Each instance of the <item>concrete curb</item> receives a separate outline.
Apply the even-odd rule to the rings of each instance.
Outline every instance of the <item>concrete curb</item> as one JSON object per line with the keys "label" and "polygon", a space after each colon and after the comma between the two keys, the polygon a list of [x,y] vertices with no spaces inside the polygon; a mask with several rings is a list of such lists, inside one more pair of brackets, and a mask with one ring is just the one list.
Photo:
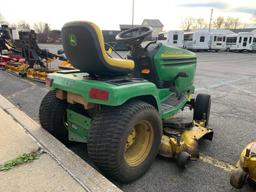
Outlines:
{"label": "concrete curb", "polygon": [[121,191],[120,189],[108,180],[103,176],[96,170],[70,150],[46,131],[40,127],[40,125],[33,120],[23,112],[16,107],[14,105],[1,95],[0,96],[0,107],[5,111],[19,124],[20,124],[49,155],[58,162],[58,164],[70,174],[86,191],[91,192],[91,191],[100,192],[104,191],[107,192],[117,192]]}

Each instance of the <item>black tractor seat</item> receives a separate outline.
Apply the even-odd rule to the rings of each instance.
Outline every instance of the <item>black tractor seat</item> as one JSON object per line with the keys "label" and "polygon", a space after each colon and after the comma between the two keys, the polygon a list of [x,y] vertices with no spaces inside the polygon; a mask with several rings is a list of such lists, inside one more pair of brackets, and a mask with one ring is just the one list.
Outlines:
{"label": "black tractor seat", "polygon": [[133,70],[134,66],[134,62],[132,60],[124,59],[118,59],[109,57],[106,52],[105,49],[104,41],[102,32],[96,24],[90,22],[78,21],[76,22],[72,22],[65,24],[62,30],[62,36],[63,46],[65,54],[74,67],[81,70],[82,72],[86,72],[94,76],[110,77],[117,76],[121,76],[126,75]]}

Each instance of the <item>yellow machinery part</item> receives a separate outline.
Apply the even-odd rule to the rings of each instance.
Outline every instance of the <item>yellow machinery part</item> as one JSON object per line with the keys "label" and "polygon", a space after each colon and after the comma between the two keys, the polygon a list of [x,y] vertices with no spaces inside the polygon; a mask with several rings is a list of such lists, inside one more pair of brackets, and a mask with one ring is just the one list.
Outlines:
{"label": "yellow machinery part", "polygon": [[52,62],[56,59],[54,58],[55,59],[49,58],[47,58],[46,62],[47,64]]}
{"label": "yellow machinery part", "polygon": [[61,69],[75,69],[72,65],[72,64],[67,61],[63,61],[59,63],[58,67]]}
{"label": "yellow machinery part", "polygon": [[181,150],[177,149],[180,147],[177,143],[176,139],[172,138],[168,137],[170,136],[163,135],[161,139],[161,141],[159,153],[160,155],[166,157],[170,158],[174,158],[177,152]]}
{"label": "yellow machinery part", "polygon": [[48,73],[44,71],[37,71],[36,74],[36,79],[38,79],[42,81],[45,81],[47,77]]}
{"label": "yellow machinery part", "polygon": [[242,152],[240,156],[240,165],[243,170],[247,173],[249,174],[250,179],[251,179],[256,182],[256,154],[253,156],[249,154],[247,154],[252,148],[256,148],[256,141],[254,141],[246,146],[246,147]]}
{"label": "yellow machinery part", "polygon": [[188,129],[181,133],[179,141],[175,137],[171,137],[166,135],[163,135],[161,141],[160,150],[159,152],[161,156],[167,157],[174,158],[183,151],[185,151],[191,154],[191,158],[198,158],[198,145],[197,141],[199,140],[208,134],[212,134],[212,130],[204,127],[204,122],[193,122],[194,126],[189,129]]}
{"label": "yellow machinery part", "polygon": [[24,63],[20,63],[14,62],[16,63],[10,63],[5,66],[6,70],[9,72],[13,73],[17,75],[24,74],[26,71],[28,67],[28,65]]}
{"label": "yellow machinery part", "polygon": [[125,150],[124,155],[124,157],[128,165],[132,167],[135,167],[139,165],[143,162],[144,162],[150,152],[150,150],[153,144],[154,138],[154,134],[153,129],[151,125],[148,121],[144,120],[138,122],[130,132],[127,138]]}
{"label": "yellow machinery part", "polygon": [[[47,77],[48,73],[56,72],[57,70],[49,68],[50,67],[44,68],[43,68],[40,66],[35,64],[34,67],[35,68],[29,68],[29,65],[25,63],[17,62],[11,62],[6,65],[5,66],[6,71],[13,73],[17,75],[26,75],[27,78],[39,81],[45,82]],[[47,59],[47,62],[50,62],[54,59],[49,59],[51,58]]]}
{"label": "yellow machinery part", "polygon": [[55,71],[51,71],[47,72],[49,71],[44,71],[32,68],[29,68],[26,73],[26,77],[32,79],[40,81],[46,81],[46,80],[48,73],[54,72]]}
{"label": "yellow machinery part", "polygon": [[32,68],[30,68],[27,70],[26,77],[29,78],[33,79],[35,75],[35,70]]}

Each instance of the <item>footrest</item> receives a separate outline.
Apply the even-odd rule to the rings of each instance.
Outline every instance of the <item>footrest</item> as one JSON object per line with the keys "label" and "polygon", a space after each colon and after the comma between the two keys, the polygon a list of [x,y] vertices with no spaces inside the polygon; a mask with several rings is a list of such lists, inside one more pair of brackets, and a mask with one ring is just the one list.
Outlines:
{"label": "footrest", "polygon": [[161,103],[161,110],[164,111],[170,110],[172,108],[179,104],[184,98],[184,97],[179,98],[175,95],[173,95],[168,98],[168,99]]}

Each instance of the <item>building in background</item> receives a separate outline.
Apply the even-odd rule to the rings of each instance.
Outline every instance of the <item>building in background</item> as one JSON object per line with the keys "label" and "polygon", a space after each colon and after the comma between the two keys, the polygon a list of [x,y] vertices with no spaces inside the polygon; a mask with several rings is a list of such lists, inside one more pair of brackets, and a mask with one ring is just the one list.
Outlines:
{"label": "building in background", "polygon": [[152,37],[158,37],[158,34],[162,32],[163,30],[164,25],[162,23],[159,19],[144,19],[142,23],[143,26],[151,26],[153,29]]}

